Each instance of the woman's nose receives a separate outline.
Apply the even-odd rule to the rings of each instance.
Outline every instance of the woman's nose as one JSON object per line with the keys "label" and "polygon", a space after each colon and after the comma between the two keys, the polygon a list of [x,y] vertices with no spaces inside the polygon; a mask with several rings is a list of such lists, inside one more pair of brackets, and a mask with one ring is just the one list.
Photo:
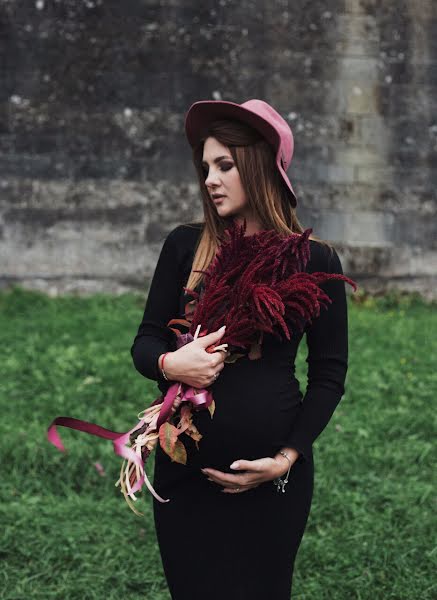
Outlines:
{"label": "woman's nose", "polygon": [[205,180],[205,184],[207,187],[212,186],[216,186],[220,184],[218,173],[213,171],[210,169],[207,177]]}

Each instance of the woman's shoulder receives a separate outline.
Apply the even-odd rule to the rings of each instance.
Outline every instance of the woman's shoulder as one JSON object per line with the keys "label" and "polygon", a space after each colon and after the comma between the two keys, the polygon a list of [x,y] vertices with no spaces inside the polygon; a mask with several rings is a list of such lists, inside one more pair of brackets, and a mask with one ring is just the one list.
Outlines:
{"label": "woman's shoulder", "polygon": [[336,249],[333,244],[313,239],[309,239],[310,247],[310,257],[306,269],[309,273],[321,271],[321,272],[342,273],[342,269],[341,262]]}
{"label": "woman's shoulder", "polygon": [[191,222],[189,223],[184,223],[180,224],[175,227],[168,233],[167,238],[172,242],[176,243],[180,246],[190,246],[194,243],[195,244],[199,237],[203,227],[203,222]]}
{"label": "woman's shoulder", "polygon": [[183,270],[186,270],[193,260],[193,258],[201,233],[203,224],[199,222],[192,222],[188,223],[182,223],[170,230],[165,239],[164,245],[171,249],[174,259]]}

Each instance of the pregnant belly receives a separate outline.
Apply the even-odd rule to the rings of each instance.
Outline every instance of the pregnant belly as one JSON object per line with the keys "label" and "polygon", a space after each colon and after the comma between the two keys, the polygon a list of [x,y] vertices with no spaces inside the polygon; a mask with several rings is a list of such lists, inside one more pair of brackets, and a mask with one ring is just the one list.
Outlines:
{"label": "pregnant belly", "polygon": [[217,381],[210,388],[215,401],[215,412],[212,419],[208,410],[194,412],[193,421],[203,438],[199,441],[199,451],[192,440],[183,434],[181,438],[188,450],[188,460],[194,468],[207,466],[225,471],[232,472],[229,466],[235,460],[240,458],[251,460],[274,455],[284,442],[299,408],[301,396],[298,383],[291,372],[291,368],[270,370],[267,377],[265,369],[256,369],[252,363],[238,370],[223,369]]}

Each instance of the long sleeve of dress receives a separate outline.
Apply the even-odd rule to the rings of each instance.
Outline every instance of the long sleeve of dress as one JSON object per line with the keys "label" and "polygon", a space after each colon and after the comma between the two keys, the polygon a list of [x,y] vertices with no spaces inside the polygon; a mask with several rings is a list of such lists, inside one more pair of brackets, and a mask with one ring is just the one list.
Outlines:
{"label": "long sleeve of dress", "polygon": [[[320,314],[306,329],[308,374],[307,389],[299,412],[287,440],[287,447],[293,447],[307,458],[311,452],[313,443],[325,428],[345,391],[344,385],[348,366],[348,321],[345,282],[331,279],[321,286],[333,301],[327,308],[321,308]],[[313,260],[312,256],[308,272],[322,271],[343,274],[341,262],[335,250],[329,256],[329,250],[319,244]]]}
{"label": "long sleeve of dress", "polygon": [[178,226],[167,235],[161,250],[150,286],[143,316],[131,348],[131,354],[136,369],[146,378],[157,381],[159,389],[163,392],[168,387],[158,367],[158,358],[163,353],[176,350],[176,334],[166,325],[170,320],[177,317],[179,297],[183,285],[181,269],[179,263],[178,233],[181,226]]}

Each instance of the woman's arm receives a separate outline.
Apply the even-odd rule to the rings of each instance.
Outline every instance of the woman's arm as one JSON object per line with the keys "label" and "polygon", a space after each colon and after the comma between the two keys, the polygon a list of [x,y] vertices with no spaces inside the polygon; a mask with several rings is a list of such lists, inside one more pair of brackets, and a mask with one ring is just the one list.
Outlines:
{"label": "woman's arm", "polygon": [[[344,387],[348,365],[348,326],[347,303],[344,281],[330,280],[321,286],[333,301],[327,308],[321,308],[320,315],[306,328],[308,375],[308,384],[301,408],[286,441],[286,446],[295,449],[308,459],[312,451],[312,445],[328,423],[345,391]],[[343,274],[341,262],[335,249],[331,257],[328,248],[317,243],[309,272],[320,271]]]}
{"label": "woman's arm", "polygon": [[135,367],[144,377],[157,381],[160,388],[168,386],[158,366],[158,358],[163,353],[176,350],[176,334],[166,325],[170,320],[177,317],[179,308],[179,298],[183,285],[180,258],[184,249],[180,247],[185,241],[180,234],[182,226],[178,226],[167,235],[161,250],[149,290],[143,316],[131,348],[131,354]]}

